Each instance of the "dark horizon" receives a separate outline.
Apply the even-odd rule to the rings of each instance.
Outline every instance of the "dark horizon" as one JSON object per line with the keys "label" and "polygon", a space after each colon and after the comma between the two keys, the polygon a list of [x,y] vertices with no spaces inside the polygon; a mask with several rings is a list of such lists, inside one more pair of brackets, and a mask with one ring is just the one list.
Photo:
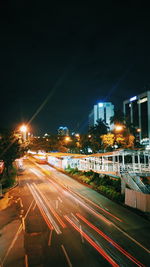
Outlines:
{"label": "dark horizon", "polygon": [[1,2],[0,15],[1,36],[0,51],[1,58],[0,73],[1,104],[0,108],[1,120],[0,127],[16,127],[23,122],[28,122],[33,118],[31,125],[33,132],[41,133],[48,132],[56,133],[58,127],[62,125],[68,127],[70,131],[83,132],[87,131],[88,120],[88,116],[94,104],[101,100],[113,102],[115,108],[122,109],[122,102],[131,97],[146,91],[150,88],[150,78],[149,74],[150,64],[150,26],[149,10],[141,4],[131,4],[108,1],[107,5],[93,4],[86,2],[86,6],[82,3],[68,3],[64,1],[51,4],[46,6],[36,3],[29,6],[24,2],[15,1],[11,4]]}

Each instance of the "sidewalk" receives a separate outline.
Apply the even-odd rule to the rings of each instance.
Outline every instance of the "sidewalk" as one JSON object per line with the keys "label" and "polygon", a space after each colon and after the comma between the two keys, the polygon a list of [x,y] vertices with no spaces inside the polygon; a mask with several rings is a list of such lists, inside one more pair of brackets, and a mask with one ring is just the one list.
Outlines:
{"label": "sidewalk", "polygon": [[18,216],[18,212],[17,207],[13,201],[12,196],[11,198],[10,193],[6,193],[3,198],[0,199],[0,267],[2,263],[3,265],[1,266],[14,266],[23,267],[24,265],[24,238],[23,234],[20,220]]}

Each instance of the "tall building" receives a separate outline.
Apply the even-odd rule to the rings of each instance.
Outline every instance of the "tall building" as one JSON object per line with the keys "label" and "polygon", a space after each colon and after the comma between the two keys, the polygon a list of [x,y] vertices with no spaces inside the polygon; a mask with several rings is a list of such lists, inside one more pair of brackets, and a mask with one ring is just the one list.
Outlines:
{"label": "tall building", "polygon": [[139,95],[133,97],[123,102],[123,109],[124,113],[127,117],[128,120],[136,127],[138,132],[139,132],[139,135],[141,143],[145,144],[150,145],[150,91],[147,91]]}
{"label": "tall building", "polygon": [[89,115],[89,127],[95,126],[94,125],[98,122],[96,121],[100,119],[102,120],[108,125],[111,130],[113,126],[110,122],[110,119],[113,115],[114,117],[114,105],[110,102],[102,102],[95,105],[94,106],[90,114]]}
{"label": "tall building", "polygon": [[58,129],[58,135],[65,136],[69,136],[69,131],[67,127],[60,126]]}

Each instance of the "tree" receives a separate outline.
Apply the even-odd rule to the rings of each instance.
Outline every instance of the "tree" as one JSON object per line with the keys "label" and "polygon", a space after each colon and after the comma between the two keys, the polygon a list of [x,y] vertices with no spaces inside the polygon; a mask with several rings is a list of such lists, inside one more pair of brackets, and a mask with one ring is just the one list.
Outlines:
{"label": "tree", "polygon": [[113,124],[123,124],[121,125],[126,124],[126,119],[124,113],[120,110],[116,110],[115,109],[114,114],[110,119],[110,123]]}
{"label": "tree", "polygon": [[82,134],[81,136],[80,143],[81,149],[83,154],[89,154],[89,149],[91,149],[91,138],[90,137],[92,136],[88,137],[90,136],[86,134]]}
{"label": "tree", "polygon": [[107,134],[101,136],[101,137],[103,145],[105,149],[110,148],[112,148],[114,145],[115,139],[115,135],[113,133],[109,133]]}
{"label": "tree", "polygon": [[99,119],[99,121],[98,119],[96,125],[94,125],[94,126],[90,128],[89,132],[91,135],[91,147],[93,151],[93,152],[97,152],[101,149],[102,145],[102,141],[100,137],[105,134],[107,134],[109,128],[103,120]]}
{"label": "tree", "polygon": [[12,168],[12,165],[15,160],[16,159],[23,155],[24,152],[20,144],[19,145],[19,140],[15,137],[14,132],[10,130],[6,130],[2,129],[0,131],[0,160],[3,160],[4,164],[4,169],[5,167],[7,177],[11,176],[10,175],[10,172]]}

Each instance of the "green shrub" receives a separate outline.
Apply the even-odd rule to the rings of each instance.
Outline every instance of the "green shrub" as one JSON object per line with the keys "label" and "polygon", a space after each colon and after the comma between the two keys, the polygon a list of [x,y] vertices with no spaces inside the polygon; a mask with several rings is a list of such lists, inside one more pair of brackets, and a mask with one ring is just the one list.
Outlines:
{"label": "green shrub", "polygon": [[95,175],[94,174],[94,173],[91,169],[91,171],[84,172],[84,175],[88,177],[91,176]]}
{"label": "green shrub", "polygon": [[9,178],[7,175],[6,170],[4,170],[1,182],[2,183],[2,187],[5,188],[11,187],[15,182],[16,177],[17,173],[17,172],[16,168],[13,167],[10,171]]}

